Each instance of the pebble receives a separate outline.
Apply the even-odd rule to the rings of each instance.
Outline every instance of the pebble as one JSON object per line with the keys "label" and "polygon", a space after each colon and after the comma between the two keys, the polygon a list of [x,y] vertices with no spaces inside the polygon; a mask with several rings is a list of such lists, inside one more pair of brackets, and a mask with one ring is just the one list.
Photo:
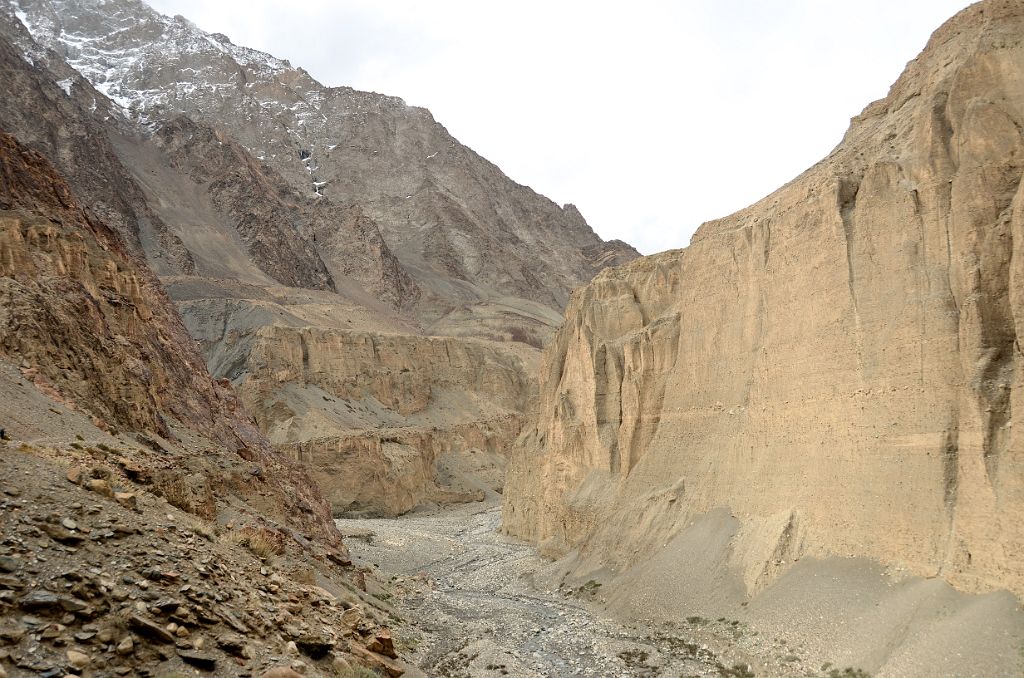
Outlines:
{"label": "pebble", "polygon": [[70,518],[65,518],[60,522],[66,529],[71,530],[76,530],[78,527],[77,522]]}
{"label": "pebble", "polygon": [[261,674],[260,678],[302,678],[302,674],[300,674],[291,668],[287,667],[275,667]]}
{"label": "pebble", "polygon": [[131,636],[127,636],[117,645],[116,650],[117,654],[124,656],[131,654],[134,650],[134,642]]}
{"label": "pebble", "polygon": [[66,656],[70,665],[79,671],[86,668],[91,662],[91,658],[87,654],[74,650],[70,649],[66,651]]}

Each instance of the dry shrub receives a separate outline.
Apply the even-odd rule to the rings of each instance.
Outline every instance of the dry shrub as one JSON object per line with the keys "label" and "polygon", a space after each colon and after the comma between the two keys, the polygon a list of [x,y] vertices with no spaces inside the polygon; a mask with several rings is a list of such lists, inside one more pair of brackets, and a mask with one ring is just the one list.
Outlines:
{"label": "dry shrub", "polygon": [[235,530],[229,531],[221,536],[221,542],[243,546],[259,558],[266,559],[285,553],[284,539],[280,533],[266,528],[247,525]]}
{"label": "dry shrub", "polygon": [[202,537],[211,542],[216,540],[218,534],[217,527],[215,523],[188,515],[184,518],[183,522],[186,529],[197,535]]}

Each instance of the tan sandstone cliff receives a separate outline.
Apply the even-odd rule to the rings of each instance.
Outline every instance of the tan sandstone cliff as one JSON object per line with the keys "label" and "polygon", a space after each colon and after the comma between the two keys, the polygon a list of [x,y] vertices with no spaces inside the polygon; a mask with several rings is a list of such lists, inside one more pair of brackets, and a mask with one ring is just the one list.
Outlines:
{"label": "tan sandstone cliff", "polygon": [[[395,516],[428,501],[462,501],[482,498],[481,490],[502,490],[501,478],[508,449],[519,434],[533,384],[520,357],[500,345],[489,342],[304,327],[265,326],[257,331],[245,360],[247,373],[238,386],[239,395],[260,426],[281,451],[309,467],[338,514],[357,512]],[[444,473],[445,465],[460,467],[476,477],[483,485]]]}
{"label": "tan sandstone cliff", "polygon": [[[539,542],[558,555],[576,549],[593,564],[622,568],[647,560],[706,512],[723,506],[739,521],[728,547],[728,563],[740,576],[748,596],[762,589],[801,556],[860,556],[921,575],[939,575],[964,590],[1024,589],[1024,435],[1021,338],[1024,308],[1024,3],[990,0],[966,9],[937,31],[885,97],[855,117],[843,141],[827,158],[784,187],[743,211],[701,227],[688,248],[642,259],[603,273],[572,296],[562,329],[544,354],[538,424],[521,437],[507,483],[504,530]],[[682,578],[692,563],[677,563]]]}

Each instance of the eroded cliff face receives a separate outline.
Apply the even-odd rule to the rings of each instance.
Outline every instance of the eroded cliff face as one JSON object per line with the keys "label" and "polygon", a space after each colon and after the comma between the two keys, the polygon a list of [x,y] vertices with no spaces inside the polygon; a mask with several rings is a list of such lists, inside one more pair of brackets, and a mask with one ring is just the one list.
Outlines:
{"label": "eroded cliff face", "polygon": [[521,437],[507,483],[504,530],[539,542],[558,554],[576,549],[593,563],[623,568],[652,557],[696,518],[724,506],[740,521],[727,551],[749,595],[758,592],[800,556],[862,556],[928,576],[938,575],[971,592],[1003,588],[1024,594],[1024,464],[1021,333],[1024,314],[1024,45],[1024,5],[994,0],[971,6],[938,30],[884,99],[867,106],[832,155],[775,193],[735,215],[703,225],[688,248],[642,259],[603,273],[572,296],[563,327],[544,355],[538,423]]}
{"label": "eroded cliff face", "polygon": [[536,388],[521,357],[496,342],[275,324],[262,326],[243,342],[212,342],[207,350],[220,354],[221,364],[235,367],[233,378],[242,403],[280,451],[307,465],[327,495],[336,514],[398,515],[426,503],[482,500],[484,491],[501,491],[507,451],[520,432],[530,395]]}

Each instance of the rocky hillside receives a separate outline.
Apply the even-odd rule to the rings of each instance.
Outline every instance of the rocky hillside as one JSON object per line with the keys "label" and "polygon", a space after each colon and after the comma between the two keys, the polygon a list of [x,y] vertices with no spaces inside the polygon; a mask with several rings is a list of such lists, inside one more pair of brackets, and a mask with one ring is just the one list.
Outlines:
{"label": "rocky hillside", "polygon": [[572,296],[563,327],[543,357],[539,422],[520,439],[506,493],[504,530],[540,543],[557,555],[577,549],[579,569],[660,567],[672,587],[642,592],[644,579],[633,580],[632,604],[709,610],[749,600],[810,558],[859,557],[884,565],[891,572],[941,578],[966,591],[1024,590],[1024,437],[1021,338],[1024,224],[1024,6],[1019,1],[987,0],[965,10],[939,29],[886,95],[854,118],[844,140],[827,158],[770,196],[732,216],[703,225],[688,248],[650,257],[607,271]]}
{"label": "rocky hillside", "polygon": [[[0,397],[3,401],[0,478],[4,538],[0,547],[0,675],[12,664],[17,670],[56,675],[148,675],[195,667],[225,675],[259,675],[276,667],[327,676],[356,663],[400,676],[408,668],[397,658],[386,612],[366,595],[366,576],[353,570],[323,494],[303,469],[275,453],[241,408],[228,384],[211,380],[173,305],[155,277],[109,226],[84,210],[56,170],[39,154],[0,133]],[[265,601],[274,600],[275,615],[267,615]]]}
{"label": "rocky hillside", "polygon": [[[64,182],[40,155],[24,148],[8,135],[0,136],[0,206],[3,228],[0,244],[0,284],[2,291],[0,346],[4,359],[22,368],[25,378],[66,403],[89,414],[97,428],[109,431],[134,431],[144,435],[146,445],[159,454],[168,452],[152,435],[171,444],[197,438],[270,471],[265,487],[253,501],[328,543],[341,544],[319,491],[299,470],[280,461],[240,407],[231,391],[211,380],[173,306],[150,271],[124,248],[118,235],[83,211]],[[189,507],[209,518],[217,513],[209,484],[223,482],[212,478],[200,483],[197,498],[184,500]],[[251,491],[242,484],[238,488],[243,498]],[[197,448],[186,444],[186,450],[198,455]],[[185,468],[194,465],[189,459],[181,459]]]}
{"label": "rocky hillside", "polygon": [[[212,375],[230,380],[271,441],[312,464],[321,478],[335,477],[340,465],[384,481],[329,491],[336,512],[365,511],[392,514],[429,501],[473,498],[501,488],[505,452],[521,425],[533,386],[528,368],[537,358],[537,348],[552,335],[570,290],[601,269],[636,257],[624,243],[600,241],[574,207],[557,205],[512,180],[449,135],[427,112],[386,96],[324,86],[288,63],[203,32],[182,17],[166,18],[136,0],[9,1],[0,4],[0,68],[16,95],[0,103],[0,126],[48,157],[162,278],[193,336],[200,340]],[[320,374],[266,360],[269,337],[294,347],[316,346],[322,336],[333,346],[387,345],[394,356],[371,353],[357,366],[321,359]],[[396,409],[372,390],[335,393],[323,386],[356,378],[359,371],[411,390],[398,398],[419,400],[416,411]],[[484,381],[515,383],[515,397],[478,396],[472,383],[450,374],[449,353],[480,358]],[[368,491],[393,483],[409,492]],[[382,453],[401,438],[400,454]],[[414,365],[426,346],[429,359]]]}

